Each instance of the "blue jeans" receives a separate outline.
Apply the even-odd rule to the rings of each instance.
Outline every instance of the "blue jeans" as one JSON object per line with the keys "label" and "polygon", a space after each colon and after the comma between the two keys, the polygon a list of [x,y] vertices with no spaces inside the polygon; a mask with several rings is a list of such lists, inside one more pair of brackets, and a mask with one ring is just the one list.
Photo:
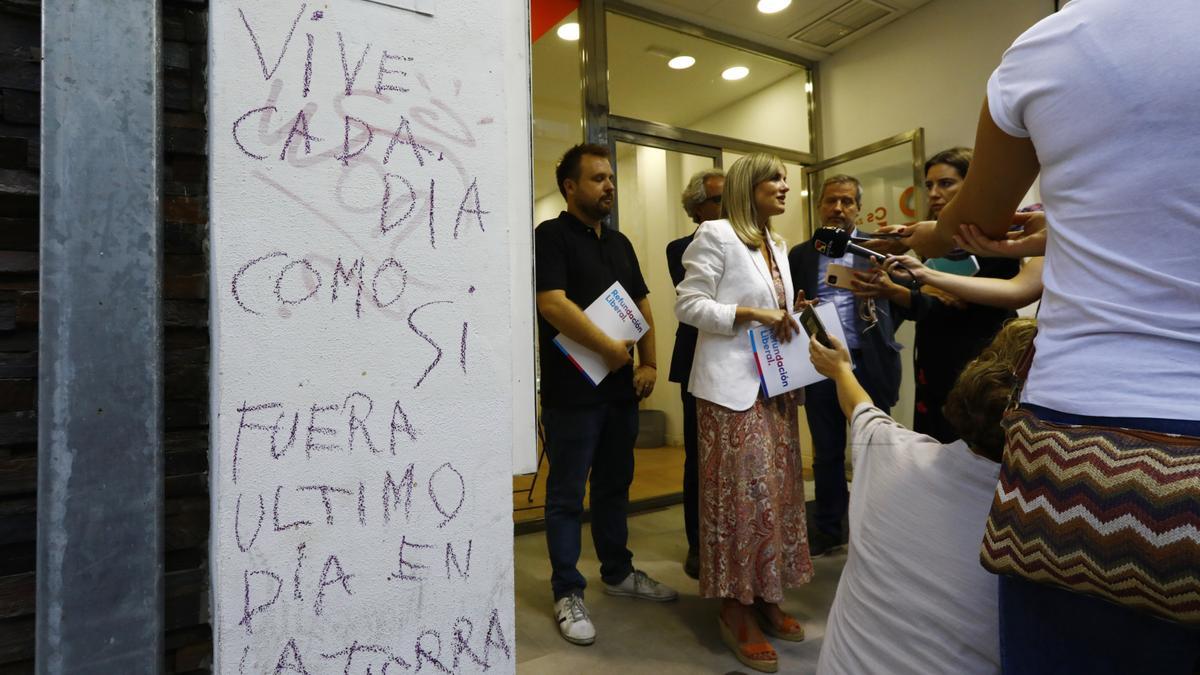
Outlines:
{"label": "blue jeans", "polygon": [[[847,421],[838,402],[836,385],[832,380],[826,379],[806,387],[804,408],[813,441],[813,470],[815,486],[815,511],[813,519],[818,530],[837,539],[842,537],[842,523],[847,513],[849,498],[845,475],[845,454],[847,439]],[[865,370],[858,362],[858,350],[851,350],[856,363],[855,373],[861,384]],[[890,413],[890,406],[880,405],[876,400],[875,404],[885,413]]]}
{"label": "blue jeans", "polygon": [[601,576],[604,582],[615,585],[632,573],[632,554],[626,546],[628,535],[626,519],[629,488],[632,482],[634,465],[633,447],[638,433],[638,414],[636,401],[579,407],[544,408],[542,412],[547,457],[549,461],[545,515],[547,544],[552,568],[551,583],[555,600],[572,593],[582,594],[587,582],[577,569],[581,546],[581,530],[585,489],[590,480],[590,508],[593,544],[601,564]]}
{"label": "blue jeans", "polygon": [[1122,675],[1140,673],[1159,675],[1190,675],[1200,659],[1200,632],[1155,618],[1107,601],[1010,576],[1001,576],[999,590],[1001,666],[1005,675]]}

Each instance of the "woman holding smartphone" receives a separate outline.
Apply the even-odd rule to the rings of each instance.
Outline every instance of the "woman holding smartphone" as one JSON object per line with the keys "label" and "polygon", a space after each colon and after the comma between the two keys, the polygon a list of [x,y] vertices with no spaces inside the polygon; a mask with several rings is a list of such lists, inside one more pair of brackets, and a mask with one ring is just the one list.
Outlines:
{"label": "woman holding smartphone", "polygon": [[703,222],[683,257],[685,276],[677,288],[676,316],[700,330],[688,390],[696,397],[700,463],[700,595],[722,599],[719,621],[723,639],[742,664],[765,673],[778,670],[778,658],[763,632],[792,642],[804,639],[803,626],[779,607],[785,589],[808,583],[813,573],[808,551],[797,420],[800,393],[788,393],[769,399],[760,392],[759,375],[746,330],[757,325],[771,326],[779,340],[787,342],[801,330],[793,316],[793,292],[785,242],[771,229],[770,217],[784,213],[788,188],[786,172],[779,157],[759,153],[740,158],[728,170],[722,202],[722,220]]}

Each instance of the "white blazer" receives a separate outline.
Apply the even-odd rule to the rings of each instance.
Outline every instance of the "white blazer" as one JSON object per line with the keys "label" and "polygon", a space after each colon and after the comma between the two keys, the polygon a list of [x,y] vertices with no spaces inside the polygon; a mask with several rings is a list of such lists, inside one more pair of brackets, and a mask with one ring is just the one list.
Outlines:
{"label": "white blazer", "polygon": [[[696,397],[735,410],[746,410],[753,405],[760,388],[759,377],[747,331],[754,323],[745,323],[735,327],[736,306],[776,308],[778,303],[770,270],[761,253],[747,247],[736,235],[728,219],[703,222],[682,257],[686,277],[677,287],[676,316],[679,321],[697,327],[699,334],[688,389]],[[793,312],[793,290],[786,245],[772,242],[773,255],[784,285],[788,312]]]}

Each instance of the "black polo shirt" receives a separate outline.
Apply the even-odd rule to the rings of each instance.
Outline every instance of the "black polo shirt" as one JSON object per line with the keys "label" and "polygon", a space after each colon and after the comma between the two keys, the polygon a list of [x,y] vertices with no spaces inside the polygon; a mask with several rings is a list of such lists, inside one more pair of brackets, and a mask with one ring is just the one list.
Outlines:
{"label": "black polo shirt", "polygon": [[[536,291],[564,290],[568,299],[584,310],[617,280],[636,302],[647,296],[648,290],[630,241],[618,231],[602,226],[599,239],[593,229],[568,212],[562,212],[557,218],[540,223],[535,230]],[[633,387],[631,365],[609,374],[598,386],[593,386],[582,373],[569,362],[552,340],[559,332],[538,313],[538,328],[542,407],[577,406],[636,399]]]}

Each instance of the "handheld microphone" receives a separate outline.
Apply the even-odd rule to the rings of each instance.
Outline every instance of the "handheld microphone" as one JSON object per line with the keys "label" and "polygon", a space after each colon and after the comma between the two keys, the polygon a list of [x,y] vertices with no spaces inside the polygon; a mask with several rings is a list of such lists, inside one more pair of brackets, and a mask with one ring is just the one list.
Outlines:
{"label": "handheld microphone", "polygon": [[[854,255],[871,259],[881,265],[887,260],[887,256],[850,242],[850,235],[847,231],[831,226],[823,226],[814,233],[814,246],[821,255],[837,258],[841,258],[848,252]],[[919,285],[914,278],[908,279],[892,279],[901,285],[910,288],[915,288]]]}
{"label": "handheld microphone", "polygon": [[900,233],[870,233],[870,236],[853,236],[849,238],[853,242],[862,242],[883,240],[886,241],[897,241],[903,239],[904,235]]}
{"label": "handheld microphone", "polygon": [[817,251],[823,255],[836,258],[842,257],[848,252],[854,255],[871,259],[881,264],[886,261],[887,256],[871,250],[850,241],[850,234],[844,230],[831,226],[825,226],[818,229],[814,235],[814,244]]}

